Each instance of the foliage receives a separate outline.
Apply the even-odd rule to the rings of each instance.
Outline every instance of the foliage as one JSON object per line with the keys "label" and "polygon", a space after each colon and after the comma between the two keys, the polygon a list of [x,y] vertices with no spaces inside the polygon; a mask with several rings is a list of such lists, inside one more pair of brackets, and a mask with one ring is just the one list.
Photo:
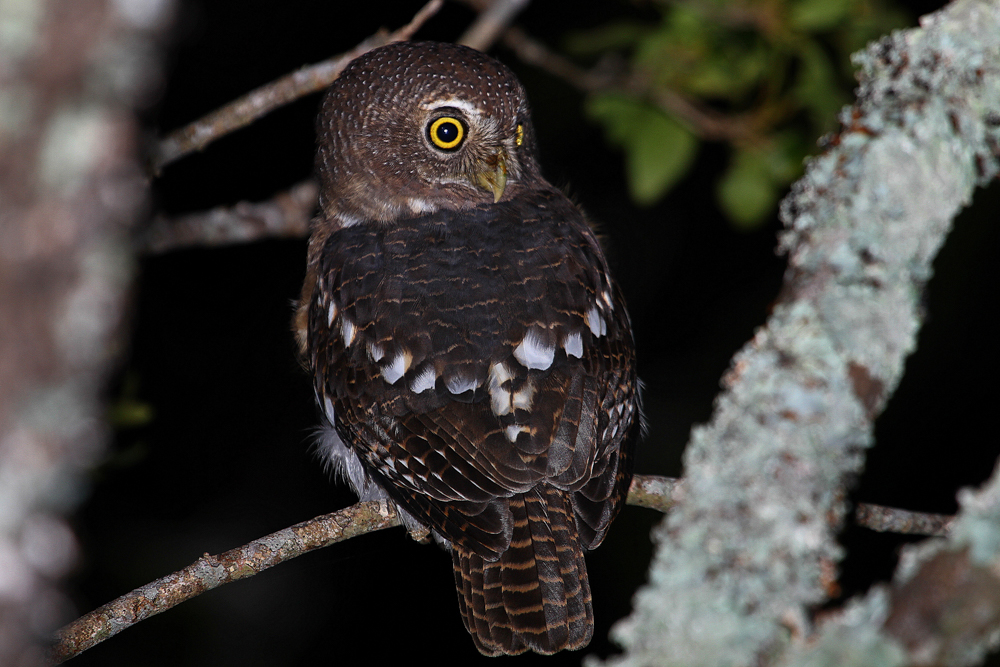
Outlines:
{"label": "foliage", "polygon": [[598,57],[605,64],[616,56],[626,56],[625,73],[613,79],[617,82],[593,94],[587,103],[588,115],[605,128],[608,138],[624,150],[631,194],[637,203],[648,206],[660,200],[684,175],[695,157],[699,140],[724,142],[732,149],[728,165],[717,182],[718,203],[735,225],[747,228],[761,224],[772,212],[785,187],[801,174],[802,161],[821,135],[834,129],[837,110],[849,100],[854,81],[849,56],[870,40],[909,22],[904,14],[885,0],[663,0],[640,4],[660,17],[658,21],[621,21],[569,36],[564,47],[576,57]]}

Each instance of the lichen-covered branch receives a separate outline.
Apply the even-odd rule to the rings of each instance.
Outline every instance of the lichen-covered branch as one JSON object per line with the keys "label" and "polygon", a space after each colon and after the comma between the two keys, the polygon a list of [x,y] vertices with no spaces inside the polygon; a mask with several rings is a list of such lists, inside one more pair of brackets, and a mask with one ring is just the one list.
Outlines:
{"label": "lichen-covered branch", "polygon": [[[783,292],[766,323],[735,357],[709,424],[695,429],[685,454],[684,486],[667,518],[654,532],[657,549],[649,585],[638,593],[633,614],[615,628],[614,635],[627,651],[612,664],[761,665],[782,663],[801,647],[788,627],[806,628],[809,607],[826,600],[828,573],[842,554],[834,536],[845,511],[845,483],[862,468],[865,448],[872,444],[873,423],[898,383],[920,325],[920,294],[955,214],[970,200],[974,188],[997,175],[1000,134],[1000,2],[961,0],[923,21],[923,28],[901,32],[872,45],[857,59],[862,69],[858,100],[842,114],[843,129],[828,142],[826,152],[812,162],[781,208],[786,228],[780,246],[790,257]],[[904,655],[899,644],[879,631],[878,612],[852,605],[843,613],[859,634],[843,633],[841,658],[824,661],[825,653],[813,654],[801,664],[875,664]],[[993,537],[1000,511],[993,510]]]}
{"label": "lichen-covered branch", "polygon": [[[59,631],[51,655],[57,663],[67,660],[136,623],[229,582],[255,575],[278,564],[319,548],[325,547],[347,539],[401,524],[392,506],[377,502],[361,502],[349,508],[303,522],[217,556],[206,555],[182,570],[147,584],[83,616]],[[668,511],[682,482],[668,477],[637,475],[633,480],[627,500],[628,504],[655,509],[664,512]],[[911,515],[917,514],[880,507],[881,514],[891,516],[895,512]],[[922,518],[911,518],[908,533],[921,524]]]}
{"label": "lichen-covered branch", "polygon": [[443,5],[443,0],[429,0],[407,25],[392,33],[378,32],[345,53],[313,65],[307,66],[268,84],[260,87],[198,120],[170,134],[155,146],[151,162],[154,173],[158,173],[163,167],[192,152],[203,150],[207,145],[233,131],[246,126],[274,110],[304,96],[324,89],[334,81],[346,65],[359,56],[370,50],[389,43],[408,40]]}
{"label": "lichen-covered branch", "polygon": [[182,602],[227,583],[251,576],[280,563],[308,552],[359,535],[399,525],[398,516],[390,505],[383,502],[369,501],[295,525],[216,556],[206,554],[186,568],[141,587],[93,611],[61,629],[50,655],[54,662],[59,663],[69,659],[142,620],[171,608]]}

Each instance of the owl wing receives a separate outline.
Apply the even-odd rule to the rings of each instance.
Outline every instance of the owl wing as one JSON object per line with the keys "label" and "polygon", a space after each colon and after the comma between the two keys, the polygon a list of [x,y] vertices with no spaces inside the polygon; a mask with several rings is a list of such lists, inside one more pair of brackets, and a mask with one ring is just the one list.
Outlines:
{"label": "owl wing", "polygon": [[320,403],[328,401],[338,433],[395,501],[420,521],[460,546],[491,561],[509,547],[512,527],[509,499],[544,482],[570,492],[583,546],[598,545],[623,498],[631,471],[627,446],[639,411],[631,333],[622,298],[610,279],[600,248],[576,209],[558,194],[543,199],[462,212],[443,212],[398,223],[387,229],[346,228],[331,235],[310,311],[310,347]]}

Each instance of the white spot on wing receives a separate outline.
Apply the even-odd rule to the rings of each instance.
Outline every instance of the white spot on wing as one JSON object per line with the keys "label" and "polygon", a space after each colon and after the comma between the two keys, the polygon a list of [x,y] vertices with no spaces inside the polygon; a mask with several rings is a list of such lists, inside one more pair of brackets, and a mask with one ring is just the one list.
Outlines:
{"label": "white spot on wing", "polygon": [[604,302],[608,308],[608,312],[613,312],[614,306],[611,294],[609,291],[606,290],[602,292],[602,298]]}
{"label": "white spot on wing", "polygon": [[595,306],[589,309],[585,316],[585,320],[593,335],[598,337],[606,334],[606,322],[600,314]]}
{"label": "white spot on wing", "polygon": [[344,342],[345,348],[351,345],[355,336],[356,330],[352,322],[345,316],[341,319],[341,332]]}
{"label": "white spot on wing", "polygon": [[522,389],[520,391],[511,393],[511,403],[514,409],[529,410],[531,409],[535,390],[534,387],[530,382],[526,382]]}
{"label": "white spot on wing", "polygon": [[548,368],[552,363],[555,351],[554,347],[546,345],[535,332],[529,331],[524,337],[513,353],[514,357],[526,368],[544,370]]}
{"label": "white spot on wing", "polygon": [[470,390],[474,390],[478,385],[475,378],[470,378],[464,377],[460,376],[449,377],[446,381],[446,385],[449,391],[453,394],[458,395]]}
{"label": "white spot on wing", "polygon": [[331,301],[328,308],[328,327],[332,325],[332,323],[336,317],[338,310],[337,306],[335,302]]}
{"label": "white spot on wing", "polygon": [[334,417],[334,408],[331,401],[330,401],[329,397],[325,396],[323,400],[325,413],[328,420],[331,424],[335,424]]}
{"label": "white spot on wing", "polygon": [[395,384],[406,372],[412,360],[412,356],[408,351],[404,351],[397,354],[388,365],[382,368],[381,373],[384,379],[390,384]]}
{"label": "white spot on wing", "polygon": [[373,362],[377,362],[381,360],[385,353],[381,346],[374,344],[370,344],[368,349],[371,358]]}
{"label": "white spot on wing", "polygon": [[567,335],[564,341],[564,345],[567,355],[573,356],[577,358],[582,358],[583,349],[582,342],[582,336],[578,332]]}
{"label": "white spot on wing", "polygon": [[410,389],[415,393],[420,393],[434,387],[436,380],[436,374],[433,366],[428,366],[414,378]]}
{"label": "white spot on wing", "polygon": [[515,442],[519,433],[527,431],[527,428],[521,425],[515,425],[508,426],[505,430],[506,436],[511,442]]}
{"label": "white spot on wing", "polygon": [[491,406],[494,413],[499,416],[507,414],[511,412],[513,408],[511,403],[512,399],[510,391],[503,388],[502,385],[513,377],[503,363],[495,363],[490,366],[489,373],[489,386],[488,390],[491,397]]}

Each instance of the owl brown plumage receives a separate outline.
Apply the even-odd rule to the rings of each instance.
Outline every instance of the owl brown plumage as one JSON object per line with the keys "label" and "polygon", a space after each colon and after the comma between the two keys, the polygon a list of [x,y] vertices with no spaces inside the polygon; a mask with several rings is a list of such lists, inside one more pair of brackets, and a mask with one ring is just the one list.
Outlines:
{"label": "owl brown plumage", "polygon": [[307,277],[296,321],[300,343],[313,372],[316,396],[331,426],[320,446],[363,499],[386,498],[396,505],[410,528],[426,527],[451,549],[462,618],[480,651],[489,655],[581,649],[593,635],[593,610],[583,551],[598,546],[625,499],[631,476],[631,454],[639,420],[633,341],[625,306],[596,239],[578,208],[540,176],[528,107],[522,86],[505,66],[477,51],[449,44],[397,43],[373,51],[351,63],[327,93],[318,122],[321,208],[310,240]]}

